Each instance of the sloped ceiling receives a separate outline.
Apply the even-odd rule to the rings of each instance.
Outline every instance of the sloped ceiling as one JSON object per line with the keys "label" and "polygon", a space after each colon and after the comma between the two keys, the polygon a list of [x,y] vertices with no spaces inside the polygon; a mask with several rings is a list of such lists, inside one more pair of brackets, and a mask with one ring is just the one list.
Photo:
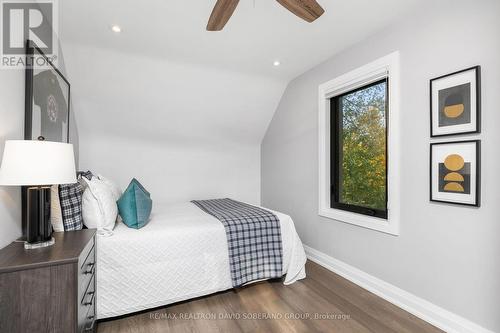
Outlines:
{"label": "sloped ceiling", "polygon": [[171,143],[178,142],[183,144],[200,142],[204,143],[230,141],[234,143],[251,144],[259,144],[285,86],[283,80],[243,73],[216,69],[209,67],[125,54],[116,51],[75,44],[66,44],[65,56],[72,87],[72,97],[80,134],[84,143],[86,136],[123,136],[129,139],[140,139],[165,140]]}
{"label": "sloped ceiling", "polygon": [[[128,0],[60,0],[60,33],[81,135],[91,135],[103,133],[171,140],[223,140],[259,144],[284,90],[289,80],[345,48],[369,36],[419,6],[419,0],[320,0],[327,12],[313,24],[305,23],[272,0],[242,0],[223,32],[206,32],[205,26],[215,1],[185,0],[181,1],[165,0],[134,1]],[[114,23],[123,27],[120,34],[113,33],[110,28]],[[283,65],[272,67],[272,62],[278,58]]]}

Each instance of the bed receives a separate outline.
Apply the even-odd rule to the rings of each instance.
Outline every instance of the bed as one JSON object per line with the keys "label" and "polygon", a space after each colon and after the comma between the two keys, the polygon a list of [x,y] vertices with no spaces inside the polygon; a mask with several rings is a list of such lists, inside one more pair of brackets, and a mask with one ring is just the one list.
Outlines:
{"label": "bed", "polygon": [[[225,230],[221,222],[192,203],[187,202],[173,205],[158,205],[154,210],[150,222],[140,230],[130,229],[122,223],[117,224],[111,237],[97,237],[97,263],[96,267],[97,291],[97,319],[113,317],[161,306],[233,288],[230,274],[228,248]],[[290,216],[275,211],[269,210],[279,218],[282,242],[284,284],[290,284],[305,277],[305,268],[306,256],[301,242]]]}

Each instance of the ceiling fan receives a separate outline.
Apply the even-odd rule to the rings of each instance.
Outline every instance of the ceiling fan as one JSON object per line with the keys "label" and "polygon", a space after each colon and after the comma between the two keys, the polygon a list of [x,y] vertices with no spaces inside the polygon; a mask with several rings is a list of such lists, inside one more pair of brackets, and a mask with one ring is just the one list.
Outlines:
{"label": "ceiling fan", "polygon": [[[308,22],[312,22],[318,18],[324,13],[324,9],[314,0],[275,0],[280,4],[294,14]],[[208,31],[218,31],[222,30],[232,15],[240,0],[218,0],[214,7],[209,19],[206,29]]]}

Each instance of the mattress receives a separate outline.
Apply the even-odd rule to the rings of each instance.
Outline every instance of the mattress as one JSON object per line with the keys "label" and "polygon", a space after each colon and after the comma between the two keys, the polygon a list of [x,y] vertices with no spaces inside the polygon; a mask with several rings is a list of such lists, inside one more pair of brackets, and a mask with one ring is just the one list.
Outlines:
{"label": "mattress", "polygon": [[[113,317],[165,305],[233,288],[229,268],[228,250],[225,229],[220,221],[200,209],[190,202],[172,205],[155,206],[150,222],[140,230],[130,229],[120,222],[115,228],[111,237],[97,236],[97,263],[96,267],[97,291],[96,313],[98,319]],[[284,284],[289,284],[306,277],[305,268],[306,256],[301,242],[290,216],[273,211],[280,221],[283,251],[283,266]]]}

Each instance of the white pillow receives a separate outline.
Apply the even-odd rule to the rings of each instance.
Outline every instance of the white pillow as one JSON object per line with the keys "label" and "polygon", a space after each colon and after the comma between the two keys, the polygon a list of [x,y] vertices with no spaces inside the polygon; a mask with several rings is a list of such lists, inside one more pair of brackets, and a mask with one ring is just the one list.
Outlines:
{"label": "white pillow", "polygon": [[61,207],[59,197],[59,185],[51,185],[51,195],[50,202],[51,200],[50,209],[50,221],[52,225],[54,232],[64,232],[64,227]]}
{"label": "white pillow", "polygon": [[98,178],[107,185],[109,186],[115,199],[117,202],[123,193],[119,187],[112,181],[108,179],[101,175],[98,175]]}
{"label": "white pillow", "polygon": [[[123,193],[122,191],[114,182],[99,174],[98,177],[101,180],[108,185],[111,189],[113,193],[116,202],[117,201],[118,201],[122,195]],[[119,210],[118,212],[117,219],[117,223],[121,223],[122,221],[121,217],[119,214]]]}
{"label": "white pillow", "polygon": [[111,187],[97,177],[92,177],[92,181],[83,177],[84,180],[88,185],[83,194],[82,201],[82,208],[83,222],[87,228],[94,228],[98,229],[98,234],[106,236],[111,236],[117,218],[118,210],[114,194]]}

